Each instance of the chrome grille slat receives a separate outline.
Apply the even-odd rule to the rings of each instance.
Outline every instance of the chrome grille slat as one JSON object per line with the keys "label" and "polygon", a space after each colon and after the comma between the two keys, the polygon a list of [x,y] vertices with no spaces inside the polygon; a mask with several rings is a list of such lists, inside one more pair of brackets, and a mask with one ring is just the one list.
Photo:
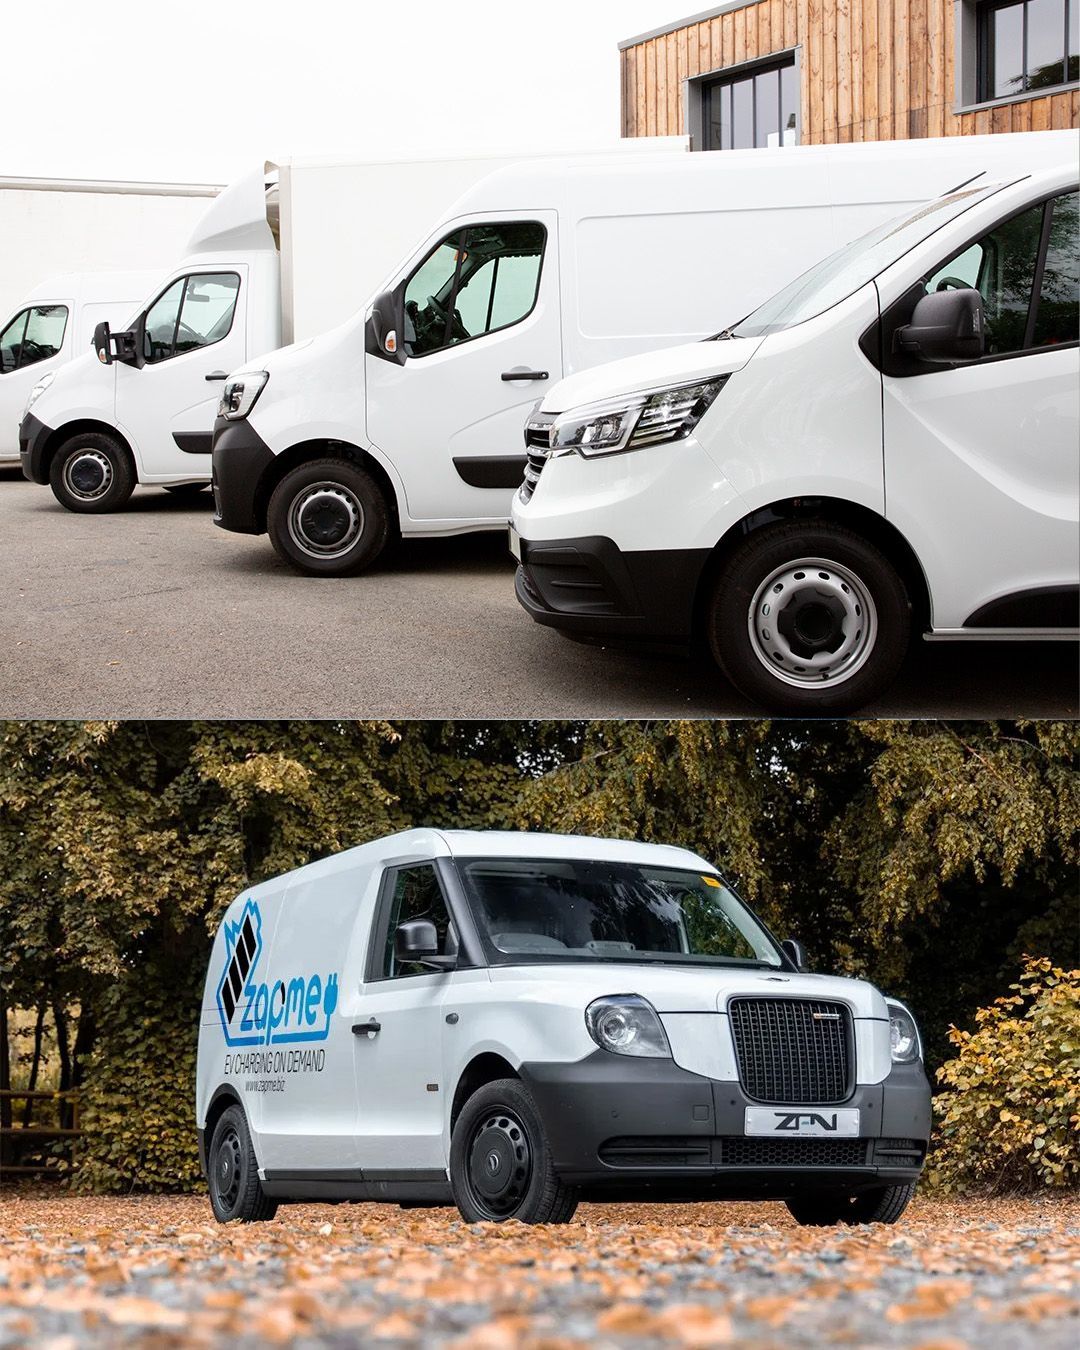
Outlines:
{"label": "chrome grille slat", "polygon": [[527,502],[534,492],[547,459],[550,443],[550,426],[553,419],[547,420],[542,416],[531,418],[525,427],[526,465],[524,480],[519,491],[521,500]]}
{"label": "chrome grille slat", "polygon": [[757,1101],[779,1104],[831,1104],[847,1100],[853,1087],[853,1035],[850,1011],[843,1003],[781,997],[757,998],[732,998],[728,1008],[741,1081],[748,1096]]}

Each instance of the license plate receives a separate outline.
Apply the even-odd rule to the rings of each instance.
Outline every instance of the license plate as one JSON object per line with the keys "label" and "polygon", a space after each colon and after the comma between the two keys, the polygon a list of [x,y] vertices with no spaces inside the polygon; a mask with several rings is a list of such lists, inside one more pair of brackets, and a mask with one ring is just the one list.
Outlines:
{"label": "license plate", "polygon": [[856,1109],[786,1109],[755,1107],[746,1107],[744,1133],[749,1136],[798,1137],[857,1137],[860,1132],[860,1111]]}
{"label": "license plate", "polygon": [[514,526],[511,523],[508,528],[508,539],[510,552],[519,563],[521,562],[521,544],[520,537]]}

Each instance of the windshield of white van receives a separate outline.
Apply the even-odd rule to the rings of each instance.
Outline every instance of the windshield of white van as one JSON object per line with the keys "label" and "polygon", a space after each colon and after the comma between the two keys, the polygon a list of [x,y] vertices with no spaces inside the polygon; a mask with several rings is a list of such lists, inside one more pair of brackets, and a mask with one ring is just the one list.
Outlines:
{"label": "windshield of white van", "polygon": [[721,336],[759,337],[786,330],[819,315],[851,295],[933,233],[978,202],[1007,186],[1000,182],[953,192],[925,203],[915,210],[905,212],[836,251],[794,280]]}
{"label": "windshield of white van", "polygon": [[631,864],[571,860],[477,859],[459,861],[459,869],[489,960],[497,964],[546,963],[565,961],[650,962],[782,968],[783,959],[774,941],[738,897],[715,875]]}

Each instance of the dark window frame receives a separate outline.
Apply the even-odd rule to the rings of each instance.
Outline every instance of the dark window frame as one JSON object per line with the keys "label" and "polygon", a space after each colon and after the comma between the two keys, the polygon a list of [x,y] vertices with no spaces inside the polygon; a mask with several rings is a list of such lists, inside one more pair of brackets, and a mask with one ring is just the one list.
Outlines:
{"label": "dark window frame", "polygon": [[[383,972],[383,959],[390,934],[389,930],[397,878],[401,872],[425,868],[432,870],[457,939],[459,955],[465,957],[461,923],[451,897],[451,890],[439,859],[416,859],[388,865],[383,870],[370,932],[370,940],[364,968],[366,984],[394,985],[401,981],[444,976],[446,973],[434,969],[407,974],[387,975]],[[462,969],[471,967],[472,962],[462,958],[456,968]]]}
{"label": "dark window frame", "polygon": [[[13,315],[2,331],[6,332],[21,317],[23,321],[22,336],[19,342],[19,359],[10,371],[0,370],[0,376],[15,374],[19,371],[52,359],[59,355],[63,347],[71,314],[69,306],[63,303],[49,304],[30,304]],[[44,309],[64,309],[64,323],[59,344],[52,355],[31,361],[24,361],[26,338],[31,314],[35,311]]]}
{"label": "dark window frame", "polygon": [[[1030,86],[1029,82],[1031,73],[1028,67],[1028,11],[1031,0],[980,0],[975,9],[975,97],[978,104],[996,103],[1021,98],[1037,98],[1077,84],[1077,76],[1071,73],[1069,65],[1071,39],[1077,36],[1070,33],[1070,0],[1064,0],[1063,9],[1061,80],[1051,85]],[[994,43],[993,20],[997,12],[1014,8],[1021,9],[1022,29],[1022,47],[1020,58],[1021,88],[1002,94],[994,92]]]}
{"label": "dark window frame", "polygon": [[[699,137],[692,136],[692,149],[694,140],[700,138],[700,150],[707,151],[713,148],[707,143],[712,99],[717,92],[743,82],[753,82],[757,77],[775,71],[792,70],[796,80],[794,113],[796,145],[801,139],[801,72],[798,48],[790,48],[783,51],[704,73],[688,82],[691,95],[697,103],[695,120]],[[785,129],[783,125],[783,78],[778,81],[777,100],[778,127],[782,138]],[[757,103],[755,90],[752,116],[756,140]]]}
{"label": "dark window frame", "polygon": [[[138,324],[140,332],[145,332],[145,321],[151,310],[178,282],[182,283],[181,296],[174,325],[170,354],[153,359],[144,358],[143,364],[159,366],[179,357],[188,356],[208,349],[225,340],[232,332],[243,282],[240,273],[230,268],[204,271],[194,271],[172,277],[157,295],[147,304],[139,317]],[[237,285],[233,301],[228,329],[213,341],[181,352],[176,351],[176,341],[186,301],[189,282],[196,277],[227,277],[235,277]]]}

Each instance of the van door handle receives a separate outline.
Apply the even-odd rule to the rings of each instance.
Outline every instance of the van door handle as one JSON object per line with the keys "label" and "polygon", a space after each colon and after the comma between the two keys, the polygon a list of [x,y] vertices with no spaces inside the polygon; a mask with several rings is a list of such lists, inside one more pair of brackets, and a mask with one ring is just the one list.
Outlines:
{"label": "van door handle", "polygon": [[502,382],[523,381],[547,381],[551,376],[548,371],[534,371],[522,369],[503,372],[501,376]]}
{"label": "van door handle", "polygon": [[365,1023],[354,1024],[351,1029],[354,1035],[372,1037],[378,1034],[381,1030],[381,1023],[373,1019]]}
{"label": "van door handle", "polygon": [[216,371],[208,374],[204,377],[206,382],[223,381],[227,379],[227,372],[223,371]]}

